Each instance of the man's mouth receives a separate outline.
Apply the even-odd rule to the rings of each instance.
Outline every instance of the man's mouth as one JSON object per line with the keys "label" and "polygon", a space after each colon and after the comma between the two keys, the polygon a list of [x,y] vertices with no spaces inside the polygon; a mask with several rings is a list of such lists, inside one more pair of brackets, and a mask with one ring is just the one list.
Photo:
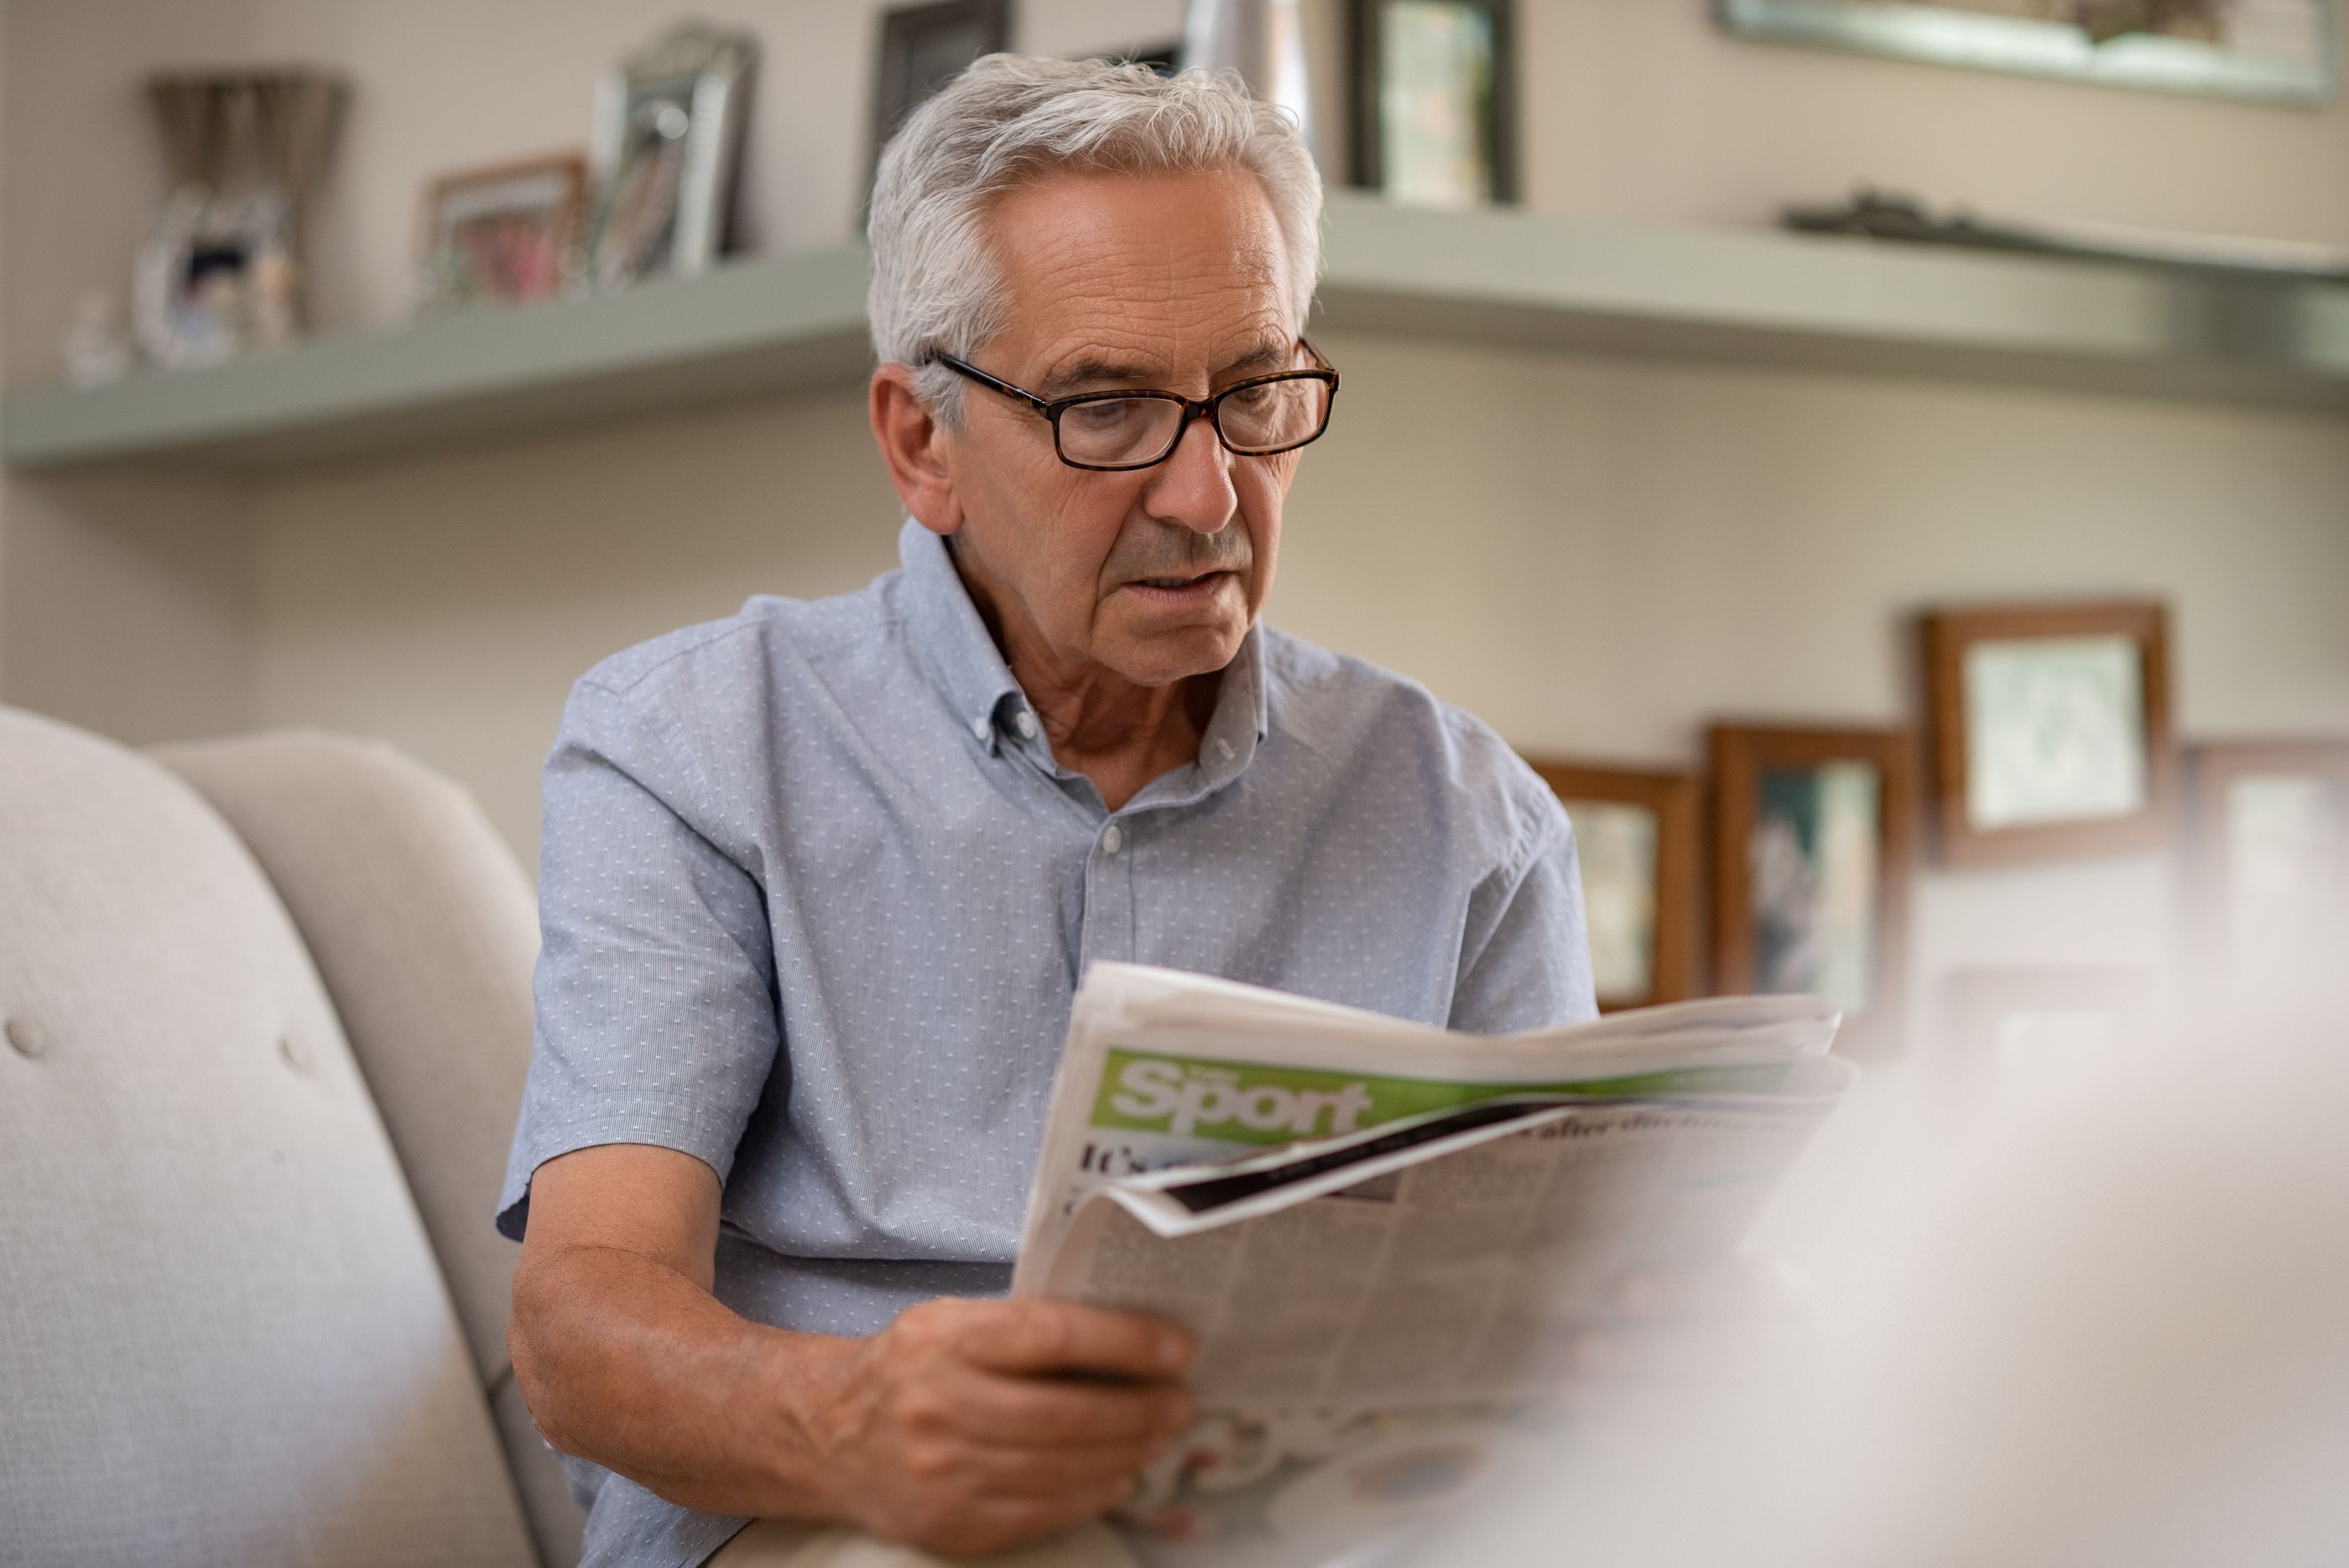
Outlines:
{"label": "man's mouth", "polygon": [[1137,580],[1137,585],[1164,591],[1178,591],[1203,586],[1226,574],[1218,570],[1189,576],[1149,577]]}

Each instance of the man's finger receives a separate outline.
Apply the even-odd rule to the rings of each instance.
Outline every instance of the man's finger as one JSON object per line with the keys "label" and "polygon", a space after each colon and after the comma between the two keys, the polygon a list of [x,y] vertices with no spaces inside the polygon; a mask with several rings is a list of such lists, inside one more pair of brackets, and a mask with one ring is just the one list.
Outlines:
{"label": "man's finger", "polygon": [[957,1345],[967,1360],[992,1371],[1017,1374],[1081,1372],[1154,1382],[1177,1376],[1189,1364],[1190,1336],[1177,1325],[1141,1314],[1109,1311],[1058,1302],[1019,1301],[982,1303],[973,1309]]}
{"label": "man's finger", "polygon": [[1102,1386],[1033,1376],[1010,1376],[972,1370],[941,1385],[950,1426],[968,1438],[1020,1447],[1045,1448],[1144,1442],[1174,1436],[1189,1424],[1194,1407],[1190,1396],[1178,1386],[1164,1384],[1127,1386]]}

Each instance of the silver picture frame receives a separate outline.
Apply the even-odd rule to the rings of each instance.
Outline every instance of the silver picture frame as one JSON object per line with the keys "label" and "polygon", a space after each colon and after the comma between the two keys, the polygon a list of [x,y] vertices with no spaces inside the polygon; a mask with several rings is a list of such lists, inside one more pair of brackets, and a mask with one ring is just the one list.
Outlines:
{"label": "silver picture frame", "polygon": [[1872,0],[1715,0],[1719,22],[1731,34],[1772,42],[1826,47],[1898,58],[2076,80],[2109,86],[2209,95],[2304,106],[2328,102],[2338,90],[2339,0],[2268,0],[2269,5],[2307,5],[2316,36],[2303,51],[2269,53],[2179,37],[2135,34],[2095,43],[2082,27],[2064,21],[1975,12],[1955,5]]}
{"label": "silver picture frame", "polygon": [[728,246],[737,170],[759,49],[755,36],[702,23],[684,23],[606,70],[598,80],[589,162],[599,196],[584,257],[594,287],[609,288],[659,275],[690,275],[705,270]]}

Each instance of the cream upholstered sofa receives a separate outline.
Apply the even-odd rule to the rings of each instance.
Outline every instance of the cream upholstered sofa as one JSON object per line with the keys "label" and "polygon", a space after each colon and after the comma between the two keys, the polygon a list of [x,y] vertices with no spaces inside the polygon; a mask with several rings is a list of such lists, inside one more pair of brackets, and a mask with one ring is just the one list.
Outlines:
{"label": "cream upholstered sofa", "polygon": [[264,735],[140,754],[54,722],[0,708],[0,1561],[11,1564],[563,1565],[576,1562],[580,1516],[515,1390],[503,1344],[514,1249],[492,1231],[492,1213],[528,1056],[536,920],[522,871],[463,791],[388,748],[315,733]]}

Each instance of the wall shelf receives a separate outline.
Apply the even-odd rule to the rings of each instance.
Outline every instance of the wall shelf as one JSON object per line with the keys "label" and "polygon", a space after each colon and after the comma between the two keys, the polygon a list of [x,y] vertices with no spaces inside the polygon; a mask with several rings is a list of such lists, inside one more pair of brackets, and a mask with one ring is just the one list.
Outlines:
{"label": "wall shelf", "polygon": [[[1766,232],[1661,228],[1502,212],[1410,212],[1347,192],[1332,198],[1319,327],[1544,351],[1891,375],[2349,413],[2349,287],[2310,283],[2230,283],[2136,267]],[[103,389],[26,386],[0,399],[0,454],[20,472],[159,461],[231,471],[265,471],[859,382],[866,369],[862,250],[843,246],[726,265],[707,275],[578,302],[482,312],[376,334],[336,336],[203,369],[140,374]]]}
{"label": "wall shelf", "polygon": [[1333,203],[1323,314],[1330,327],[1445,337],[1507,348],[1869,373],[2349,413],[2349,286],[2283,280],[2220,281],[2141,266],[1757,230],[1677,229],[1493,212],[1435,214],[1353,202]]}
{"label": "wall shelf", "polygon": [[52,384],[12,389],[0,403],[0,453],[18,472],[156,460],[222,470],[267,470],[527,432],[609,418],[854,383],[869,366],[864,305],[866,271],[861,248],[845,246],[726,265],[698,278],[666,280],[582,301],[481,310],[379,333],[326,336],[282,350],[200,369],[141,373],[87,390]]}

